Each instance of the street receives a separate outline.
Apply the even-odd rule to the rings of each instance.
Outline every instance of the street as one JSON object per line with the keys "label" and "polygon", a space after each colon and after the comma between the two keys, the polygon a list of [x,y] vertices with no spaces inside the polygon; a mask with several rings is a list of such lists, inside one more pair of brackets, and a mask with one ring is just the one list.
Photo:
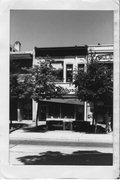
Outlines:
{"label": "street", "polygon": [[[112,140],[110,135],[106,136],[107,135],[91,135],[81,134],[80,138],[79,139],[75,138],[79,136],[76,132],[72,134],[70,138],[70,134],[69,132],[48,132],[48,134],[37,134],[35,139],[35,133],[34,135],[30,137],[29,134],[26,134],[26,137],[23,135],[19,133],[17,134],[11,135],[10,140],[10,164],[17,165],[112,165],[112,155],[113,151],[112,144]],[[61,134],[61,138],[57,139],[58,135],[60,136]],[[67,136],[63,140],[63,135],[64,137]]]}
{"label": "street", "polygon": [[37,147],[35,146],[54,146],[65,147],[63,146],[72,147],[76,147],[83,148],[81,147],[90,148],[107,148],[107,150],[112,148],[112,145],[109,141],[108,143],[104,142],[90,142],[88,141],[84,142],[80,141],[82,142],[76,141],[77,142],[67,141],[60,141],[50,140],[52,141],[45,140],[45,141],[40,139],[36,140],[22,140],[12,139],[14,140],[10,140],[10,144],[14,146],[14,145],[16,146],[17,145],[26,146],[28,145]]}

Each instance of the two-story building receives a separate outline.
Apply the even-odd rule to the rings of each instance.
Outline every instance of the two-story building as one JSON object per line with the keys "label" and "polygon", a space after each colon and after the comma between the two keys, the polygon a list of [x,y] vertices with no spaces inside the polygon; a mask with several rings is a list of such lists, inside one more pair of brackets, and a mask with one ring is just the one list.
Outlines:
{"label": "two-story building", "polygon": [[[73,47],[63,47],[39,48],[35,47],[34,52],[33,61],[33,65],[39,65],[39,61],[44,58],[48,56],[52,59],[54,60],[52,64],[52,65],[55,69],[59,70],[58,80],[55,85],[58,85],[64,88],[67,94],[64,97],[60,98],[54,98],[42,100],[40,103],[40,108],[39,112],[40,120],[51,121],[51,120],[60,121],[72,121],[70,122],[77,120],[82,121],[86,121],[86,104],[87,103],[79,101],[75,95],[75,86],[72,84],[74,79],[74,74],[78,69],[82,69],[84,72],[86,68],[87,59],[87,55],[88,49],[87,51],[87,46],[75,46]],[[33,112],[36,112],[36,104],[34,101],[33,106]],[[33,119],[35,119],[37,115],[33,113]]]}

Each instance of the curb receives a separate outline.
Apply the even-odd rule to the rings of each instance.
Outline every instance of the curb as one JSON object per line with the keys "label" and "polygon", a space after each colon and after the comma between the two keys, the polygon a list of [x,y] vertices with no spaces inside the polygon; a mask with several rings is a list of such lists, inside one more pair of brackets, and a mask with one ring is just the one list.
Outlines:
{"label": "curb", "polygon": [[102,137],[96,138],[93,136],[92,137],[84,136],[85,135],[78,137],[79,136],[74,137],[76,136],[65,137],[67,136],[61,136],[63,137],[59,136],[55,137],[49,135],[47,136],[40,136],[42,137],[38,136],[40,137],[34,135],[32,136],[27,136],[26,138],[26,136],[22,134],[22,136],[19,135],[21,134],[15,134],[18,136],[10,136],[10,141],[33,141],[37,142],[42,141],[51,142],[49,141],[60,142],[74,142],[72,143],[77,142],[75,143],[80,142],[86,142],[90,143],[88,142],[102,143],[106,143],[108,144],[113,142],[112,139],[112,137],[110,136],[106,137]]}

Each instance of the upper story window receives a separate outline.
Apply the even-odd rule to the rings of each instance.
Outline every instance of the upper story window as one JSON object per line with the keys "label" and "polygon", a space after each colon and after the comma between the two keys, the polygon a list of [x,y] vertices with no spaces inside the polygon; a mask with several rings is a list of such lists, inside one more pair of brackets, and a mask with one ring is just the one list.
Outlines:
{"label": "upper story window", "polygon": [[59,62],[53,62],[52,65],[54,69],[55,67],[55,73],[58,83],[59,81],[62,82],[63,80],[63,62],[61,61],[57,61]]}
{"label": "upper story window", "polygon": [[78,64],[78,71],[83,71],[84,73],[84,64]]}
{"label": "upper story window", "polygon": [[73,64],[67,64],[66,67],[66,82],[72,82],[73,76]]}

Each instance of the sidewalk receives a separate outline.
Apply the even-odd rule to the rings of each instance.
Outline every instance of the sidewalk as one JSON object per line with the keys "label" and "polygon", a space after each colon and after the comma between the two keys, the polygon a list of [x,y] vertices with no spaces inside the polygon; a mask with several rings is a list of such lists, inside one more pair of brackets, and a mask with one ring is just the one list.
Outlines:
{"label": "sidewalk", "polygon": [[[10,133],[10,140],[14,140],[15,139],[20,140],[24,139],[25,140],[33,140],[40,141],[38,140],[51,141],[64,141],[81,142],[85,142],[89,141],[94,142],[112,143],[113,141],[113,133],[105,134],[90,134],[78,132],[70,131],[68,130],[64,131],[58,130],[42,132],[33,132],[27,131],[27,127],[25,131],[25,129],[22,128]],[[32,128],[35,127],[35,123],[31,122],[31,123],[29,122],[28,128]],[[44,125],[44,122],[41,122],[41,125]],[[22,122],[20,123],[26,123],[24,122],[26,121]]]}
{"label": "sidewalk", "polygon": [[[67,130],[66,131],[62,130],[44,131],[40,131],[41,126],[37,128],[35,127],[35,123],[31,122],[30,124],[17,130],[10,133],[10,164],[15,165],[112,165],[113,143],[112,133],[108,134],[90,134],[78,132]],[[44,128],[44,122],[41,122],[41,124]]]}

